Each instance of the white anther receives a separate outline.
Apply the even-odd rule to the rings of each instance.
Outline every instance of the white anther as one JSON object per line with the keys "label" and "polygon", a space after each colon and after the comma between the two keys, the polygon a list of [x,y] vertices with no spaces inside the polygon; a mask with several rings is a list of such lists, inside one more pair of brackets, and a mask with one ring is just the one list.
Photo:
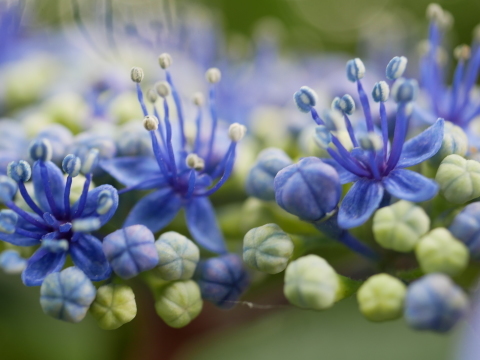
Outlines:
{"label": "white anther", "polygon": [[153,131],[158,129],[158,120],[155,116],[149,115],[148,115],[144,118],[143,123],[143,125],[145,129],[149,131]]}
{"label": "white anther", "polygon": [[155,88],[159,96],[160,96],[163,98],[165,98],[170,95],[171,91],[170,85],[165,81],[160,81],[162,82],[158,82],[155,86]]}
{"label": "white anther", "polygon": [[205,75],[208,82],[213,84],[218,83],[221,79],[221,73],[219,69],[217,68],[212,68],[208,69]]}
{"label": "white anther", "polygon": [[169,53],[163,53],[159,56],[158,60],[159,64],[162,69],[166,69],[172,65],[172,59]]}
{"label": "white anther", "polygon": [[247,130],[245,126],[238,123],[234,123],[230,125],[228,133],[229,134],[229,138],[234,142],[239,142],[244,136]]}
{"label": "white anther", "polygon": [[205,166],[205,163],[203,159],[196,154],[192,153],[188,155],[186,159],[186,165],[190,168],[199,171],[203,170]]}
{"label": "white anther", "polygon": [[197,106],[203,106],[205,99],[203,93],[199,92],[196,92],[193,96],[193,103]]}
{"label": "white anther", "polygon": [[144,74],[143,69],[139,67],[133,67],[131,70],[131,78],[133,82],[139,83],[143,80]]}

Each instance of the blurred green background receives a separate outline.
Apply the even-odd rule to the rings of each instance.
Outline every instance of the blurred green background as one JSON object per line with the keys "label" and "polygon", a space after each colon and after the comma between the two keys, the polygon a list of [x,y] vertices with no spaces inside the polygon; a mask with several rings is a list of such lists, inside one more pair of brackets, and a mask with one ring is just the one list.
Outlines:
{"label": "blurred green background", "polygon": [[[111,332],[100,330],[90,317],[78,325],[65,324],[43,315],[39,303],[39,288],[25,288],[19,278],[0,274],[0,359],[10,360],[143,359],[210,360],[223,359],[238,360],[242,359],[257,360],[317,359],[334,360],[354,359],[377,360],[452,360],[456,341],[462,329],[445,336],[414,332],[407,328],[402,320],[380,325],[367,322],[359,313],[354,299],[345,300],[330,310],[320,313],[294,309],[280,305],[270,309],[250,309],[242,305],[226,313],[207,305],[201,316],[185,329],[177,330],[165,327],[154,312],[152,296],[140,285],[133,283],[139,304],[139,313],[136,319],[119,330]],[[344,51],[353,54],[363,51],[359,46],[368,34],[384,35],[388,32],[418,41],[425,36],[426,23],[424,14],[429,0],[197,0],[218,14],[222,21],[223,27],[229,35],[240,34],[250,38],[258,21],[266,17],[276,17],[284,24],[283,43],[286,50],[299,49],[310,52],[323,51]],[[454,43],[470,43],[472,30],[480,20],[480,0],[448,0],[438,2],[455,17]],[[59,24],[61,19],[60,1],[35,2],[36,11],[46,24]],[[274,298],[281,296],[281,289],[278,285],[248,299],[257,302],[267,304]]]}

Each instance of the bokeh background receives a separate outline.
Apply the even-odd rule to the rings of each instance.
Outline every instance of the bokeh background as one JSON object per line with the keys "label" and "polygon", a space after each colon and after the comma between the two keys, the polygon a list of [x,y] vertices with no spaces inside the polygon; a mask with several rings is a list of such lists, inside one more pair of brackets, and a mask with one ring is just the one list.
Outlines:
{"label": "bokeh background", "polygon": [[[115,331],[102,331],[90,317],[76,325],[66,324],[45,316],[39,305],[39,288],[25,288],[19,277],[0,274],[0,359],[47,359],[51,360],[116,359],[170,359],[183,360],[250,359],[315,359],[336,360],[353,359],[384,360],[440,360],[453,359],[461,328],[447,335],[413,332],[400,320],[386,324],[372,324],[365,320],[357,310],[355,299],[344,300],[329,311],[321,312],[304,311],[287,306],[282,300],[281,278],[275,279],[261,289],[248,293],[245,299],[264,306],[254,308],[242,304],[229,311],[220,311],[208,303],[198,319],[184,329],[177,330],[166,327],[155,313],[151,293],[139,282],[131,282],[137,296],[139,311],[136,320]],[[345,53],[349,56],[389,57],[411,49],[425,36],[427,25],[424,14],[429,0],[203,0],[191,1],[172,0],[163,2],[171,8],[178,8],[177,16],[182,17],[181,8],[200,5],[204,11],[211,12],[225,32],[228,43],[247,44],[255,37],[259,24],[268,19],[281,40],[280,44],[282,52],[299,55],[331,52]],[[451,43],[470,43],[472,30],[480,21],[480,2],[476,0],[447,0],[438,2],[455,17],[452,35]],[[40,0],[28,4],[40,20],[38,27],[61,29],[70,21],[66,8],[67,0]],[[120,6],[131,3],[138,7],[148,7],[151,2],[138,0],[111,1],[112,6]]]}

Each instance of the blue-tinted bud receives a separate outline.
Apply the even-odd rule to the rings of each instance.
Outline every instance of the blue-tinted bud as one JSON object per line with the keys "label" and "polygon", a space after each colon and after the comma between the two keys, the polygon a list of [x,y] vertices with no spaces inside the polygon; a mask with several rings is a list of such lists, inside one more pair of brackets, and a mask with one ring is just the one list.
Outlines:
{"label": "blue-tinted bud", "polygon": [[18,188],[16,183],[10,178],[6,176],[2,175],[0,175],[0,202],[4,203],[8,202],[12,200],[16,193]]}
{"label": "blue-tinted bud", "polygon": [[159,257],[154,242],[154,235],[148,228],[142,225],[134,225],[116,231],[106,236],[103,242],[103,250],[115,273],[122,278],[127,279],[131,278],[137,275],[141,272],[149,270],[155,267],[159,261]]}
{"label": "blue-tinted bud", "polygon": [[463,242],[468,248],[473,259],[480,259],[480,202],[475,202],[465,207],[462,212],[457,215],[449,228],[452,235],[457,239]]}
{"label": "blue-tinted bud", "polygon": [[290,158],[283,150],[274,148],[269,148],[264,150],[259,154],[256,162],[248,174],[246,181],[246,190],[249,195],[266,201],[275,200],[274,180],[277,173],[288,165],[292,164],[292,160]]}
{"label": "blue-tinted bud", "polygon": [[18,252],[14,250],[5,250],[0,255],[0,267],[5,273],[10,274],[18,274],[22,272],[25,268],[27,263],[26,259],[22,258]]}
{"label": "blue-tinted bud", "polygon": [[335,97],[332,101],[331,105],[331,109],[333,110],[337,110],[341,111],[342,109],[340,107],[340,97]]}
{"label": "blue-tinted bud", "polygon": [[316,106],[317,99],[318,97],[315,91],[309,87],[305,86],[303,86],[294,95],[294,100],[299,110],[306,113],[310,112],[312,107]]}
{"label": "blue-tinted bud", "polygon": [[106,189],[106,190],[101,191],[98,197],[97,202],[97,208],[96,210],[99,215],[103,215],[109,212],[111,209],[115,204],[116,203],[114,195],[111,191]]}
{"label": "blue-tinted bud", "polygon": [[381,136],[375,133],[371,132],[368,133],[359,135],[358,138],[359,143],[362,149],[370,151],[376,151],[382,149],[383,145],[383,142]]}
{"label": "blue-tinted bud", "polygon": [[356,58],[347,62],[346,69],[347,77],[351,82],[355,82],[359,80],[364,77],[365,73],[365,67],[361,59],[357,58]]}
{"label": "blue-tinted bud", "polygon": [[200,288],[203,299],[207,300],[224,309],[232,308],[248,286],[250,282],[248,274],[245,269],[242,261],[240,257],[234,254],[228,254],[218,257],[210,258],[200,263],[196,271],[197,282]]}
{"label": "blue-tinted bud", "polygon": [[355,110],[355,103],[353,99],[350,95],[346,94],[340,100],[339,98],[338,104],[339,108],[344,112],[349,115],[352,115]]}
{"label": "blue-tinted bud", "polygon": [[453,328],[458,321],[465,315],[468,310],[468,299],[465,293],[447,276],[442,274],[434,273],[423,277],[413,282],[409,287],[407,291],[404,314],[406,320],[409,325],[415,329],[420,330],[429,330],[437,332],[446,332]]}
{"label": "blue-tinted bud", "polygon": [[14,211],[10,210],[1,210],[0,213],[0,232],[4,233],[11,234],[15,232],[15,228],[18,220],[18,216]]}
{"label": "blue-tinted bud", "polygon": [[81,171],[83,174],[87,174],[92,173],[95,168],[96,168],[98,164],[99,154],[99,150],[97,149],[91,149],[87,154],[83,162],[81,167]]}
{"label": "blue-tinted bud", "polygon": [[403,74],[406,68],[408,60],[406,57],[402,56],[398,57],[397,55],[396,57],[392,58],[388,64],[386,68],[386,75],[387,79],[391,80],[395,80],[403,76]]}
{"label": "blue-tinted bud", "polygon": [[322,149],[326,149],[329,147],[332,140],[332,136],[330,131],[328,130],[326,126],[320,125],[315,127],[314,142]]}
{"label": "blue-tinted bud", "polygon": [[391,91],[392,92],[392,96],[395,102],[400,103],[407,103],[412,101],[416,99],[418,91],[418,82],[414,79],[409,79],[399,78],[394,84]]}
{"label": "blue-tinted bud", "polygon": [[8,164],[7,171],[8,176],[17,182],[27,182],[31,177],[32,169],[31,171],[31,166],[26,161],[22,160],[18,161],[18,162],[14,161]]}
{"label": "blue-tinted bud", "polygon": [[389,85],[384,81],[380,81],[375,84],[372,93],[373,100],[376,102],[385,102],[387,101],[389,97],[390,91]]}
{"label": "blue-tinted bud", "polygon": [[41,243],[41,247],[53,253],[60,253],[65,252],[69,249],[69,244],[67,240],[61,239],[63,240],[51,239],[43,239]]}
{"label": "blue-tinted bud", "polygon": [[68,154],[64,159],[62,163],[62,167],[65,173],[72,177],[75,177],[79,175],[81,167],[81,162],[80,158],[72,154]]}
{"label": "blue-tinted bud", "polygon": [[286,211],[299,217],[300,219],[308,221],[317,221],[322,219],[336,209],[338,203],[342,192],[339,177],[335,169],[329,165],[314,157],[306,157],[296,164],[287,167],[279,172],[276,177],[274,183],[277,204]]}
{"label": "blue-tinted bud", "polygon": [[101,226],[101,222],[99,218],[95,217],[87,217],[89,218],[84,218],[76,219],[72,221],[72,227],[74,232],[80,232],[87,233],[92,232],[98,230]]}
{"label": "blue-tinted bud", "polygon": [[71,267],[59,272],[52,273],[47,276],[42,284],[41,289],[40,303],[43,310],[46,314],[60,320],[75,323],[80,322],[85,316],[96,295],[96,288],[84,273],[79,269],[75,267]]}
{"label": "blue-tinted bud", "polygon": [[52,149],[50,141],[44,138],[39,139],[35,140],[30,144],[29,149],[29,154],[31,159],[35,161],[39,160],[40,161],[50,161],[52,157]]}

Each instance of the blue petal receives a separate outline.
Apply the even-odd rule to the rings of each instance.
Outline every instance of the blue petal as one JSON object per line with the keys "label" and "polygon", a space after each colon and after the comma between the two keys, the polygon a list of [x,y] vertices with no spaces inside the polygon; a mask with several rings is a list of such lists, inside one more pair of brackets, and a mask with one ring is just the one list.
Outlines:
{"label": "blue petal", "polygon": [[[63,212],[64,206],[63,198],[64,200],[65,180],[62,171],[53,163],[47,160],[44,164],[48,172],[48,177],[51,189],[56,206],[59,211]],[[33,166],[33,171],[32,176],[34,187],[35,197],[42,210],[49,212],[51,212],[51,210],[46,197],[45,190],[45,185],[42,180],[41,171],[41,165],[40,161],[36,161]]]}
{"label": "blue petal", "polygon": [[327,159],[320,159],[325,163],[326,163],[331,166],[337,171],[340,181],[341,185],[357,181],[360,178],[347,170],[337,163],[334,159],[330,159],[326,158]]}
{"label": "blue petal", "polygon": [[343,228],[347,229],[359,226],[366,222],[379,206],[383,197],[384,189],[381,183],[375,180],[363,179],[357,181],[348,192],[340,206],[338,217],[338,224]]}
{"label": "blue petal", "polygon": [[88,234],[82,234],[77,241],[71,242],[69,251],[72,259],[76,266],[84,272],[91,281],[99,281],[107,279],[110,275],[112,270],[103,252],[102,244],[100,240],[93,236]]}
{"label": "blue petal", "polygon": [[[118,206],[118,192],[113,186],[109,185],[101,185],[92,190],[88,192],[86,204],[81,216],[81,218],[87,218],[94,217],[99,218],[102,226],[108,222],[117,210]],[[98,200],[100,193],[104,191],[108,191],[112,197],[113,203],[109,210],[105,214],[101,215],[97,215]],[[79,204],[80,198],[72,207],[72,214],[75,214]]]}
{"label": "blue petal", "polygon": [[387,191],[392,195],[400,199],[416,202],[426,201],[432,198],[437,194],[439,187],[435,181],[427,178],[422,175],[412,171],[403,169],[395,169],[388,176],[383,179],[383,183]]}
{"label": "blue petal", "polygon": [[186,220],[188,228],[192,236],[197,243],[209,251],[222,254],[227,252],[223,236],[217,222],[213,206],[207,197],[195,197],[186,207]]}
{"label": "blue petal", "polygon": [[[120,157],[115,159],[104,160],[100,162],[100,166],[113,177],[118,181],[128,187],[137,185],[153,178],[158,178],[160,182],[164,181],[158,165],[155,159],[151,157]],[[148,186],[142,189],[153,189],[156,186]]]}
{"label": "blue petal", "polygon": [[[25,236],[14,233],[12,234],[0,233],[0,240],[10,243],[17,246],[32,246],[40,244],[40,240],[38,239]],[[25,220],[19,216],[17,221],[16,228],[20,228],[43,236],[47,232],[43,229],[37,228],[36,226]],[[43,222],[43,220],[37,214],[33,213],[29,213],[31,216],[40,221]]]}
{"label": "blue petal", "polygon": [[406,142],[403,147],[399,162],[398,161],[397,167],[406,168],[418,164],[432,157],[438,152],[442,144],[444,132],[444,119],[438,119],[434,124],[415,137]]}
{"label": "blue petal", "polygon": [[154,233],[160,230],[169,224],[175,217],[182,205],[182,199],[170,188],[165,188],[147,195],[137,202],[126,219],[124,226],[138,225],[143,225],[150,229]]}
{"label": "blue petal", "polygon": [[40,247],[31,257],[28,261],[27,266],[22,274],[22,281],[27,286],[37,286],[41,285],[46,276],[51,273],[60,271],[65,262],[66,252],[54,253]]}

